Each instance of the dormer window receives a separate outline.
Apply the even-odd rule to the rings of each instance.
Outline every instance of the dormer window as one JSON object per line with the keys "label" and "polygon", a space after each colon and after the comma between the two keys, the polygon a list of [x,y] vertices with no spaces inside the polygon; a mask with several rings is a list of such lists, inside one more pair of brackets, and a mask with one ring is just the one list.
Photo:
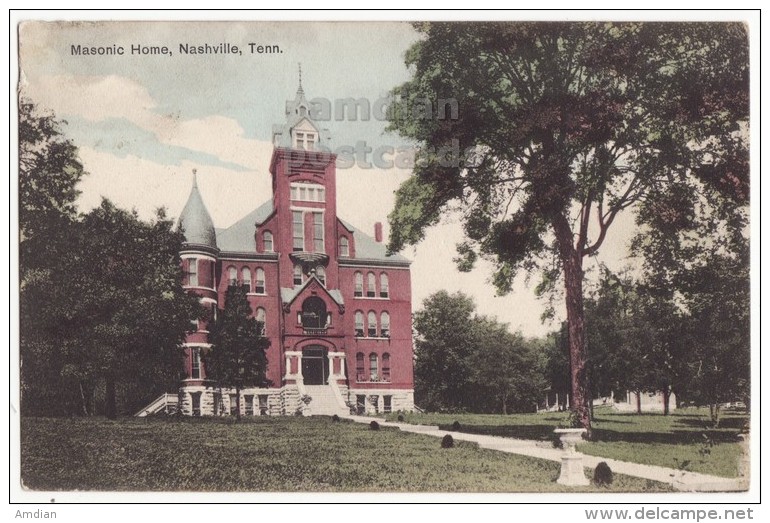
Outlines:
{"label": "dormer window", "polygon": [[296,131],[295,134],[295,141],[294,146],[296,149],[311,150],[315,150],[315,145],[317,141],[317,134],[313,132],[301,131]]}

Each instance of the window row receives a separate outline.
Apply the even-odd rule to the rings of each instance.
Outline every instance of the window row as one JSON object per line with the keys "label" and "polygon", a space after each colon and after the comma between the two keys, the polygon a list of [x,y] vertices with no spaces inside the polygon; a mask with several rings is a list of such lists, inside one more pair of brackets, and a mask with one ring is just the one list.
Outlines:
{"label": "window row", "polygon": [[364,313],[361,311],[356,311],[355,316],[355,337],[386,338],[390,338],[390,317],[388,312],[384,312],[380,313],[379,332],[378,336],[378,329],[377,316],[374,311],[370,311],[366,317],[366,325],[364,322]]}
{"label": "window row", "polygon": [[[371,272],[367,273],[366,298],[373,298],[377,297],[376,279],[377,280],[375,273]],[[383,272],[379,277],[379,298],[389,298],[389,282],[387,274]],[[364,297],[364,280],[362,272],[355,272],[355,282],[354,297]]]}
{"label": "window row", "polygon": [[252,283],[252,276],[251,270],[247,267],[243,267],[240,272],[240,279],[238,278],[239,274],[237,270],[234,266],[228,267],[228,286],[236,286],[241,285],[247,293],[252,293],[252,284],[253,282],[253,292],[257,294],[266,294],[265,277],[265,271],[261,268],[257,268],[255,272],[255,278]]}
{"label": "window row", "polygon": [[325,202],[325,188],[321,185],[302,183],[292,183],[290,186],[290,196],[291,200],[296,201]]}
{"label": "window row", "polygon": [[[356,382],[391,382],[390,357],[389,353],[382,353],[381,362],[378,353],[371,352],[367,359],[364,353],[360,352],[356,354]],[[368,370],[366,364],[368,359]]]}

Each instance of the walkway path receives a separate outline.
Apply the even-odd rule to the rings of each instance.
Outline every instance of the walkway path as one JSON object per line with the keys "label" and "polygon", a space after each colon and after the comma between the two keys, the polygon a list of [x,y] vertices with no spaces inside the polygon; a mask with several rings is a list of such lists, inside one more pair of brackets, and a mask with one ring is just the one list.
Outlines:
{"label": "walkway path", "polygon": [[[613,472],[670,484],[677,490],[689,492],[726,492],[745,491],[749,487],[741,478],[726,478],[657,466],[639,464],[594,456],[584,455],[584,466],[594,468],[602,461],[606,462]],[[369,424],[374,420],[384,427],[396,427],[402,431],[422,434],[442,438],[447,434],[451,434],[453,439],[478,443],[479,447],[554,461],[561,462],[562,450],[554,448],[550,442],[509,438],[440,430],[438,426],[409,424],[400,422],[391,422],[378,418],[351,415],[343,416],[356,422]]]}

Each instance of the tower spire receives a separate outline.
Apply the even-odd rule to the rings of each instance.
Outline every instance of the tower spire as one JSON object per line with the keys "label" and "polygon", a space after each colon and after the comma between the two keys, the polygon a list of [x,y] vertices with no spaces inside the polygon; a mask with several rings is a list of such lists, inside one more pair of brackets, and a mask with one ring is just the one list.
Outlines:
{"label": "tower spire", "polygon": [[197,180],[197,168],[193,168],[192,170],[193,178],[193,188],[197,188],[198,187]]}
{"label": "tower spire", "polygon": [[298,62],[298,71],[299,85],[297,93],[303,95],[304,95],[304,91],[302,85],[302,73],[301,62]]}

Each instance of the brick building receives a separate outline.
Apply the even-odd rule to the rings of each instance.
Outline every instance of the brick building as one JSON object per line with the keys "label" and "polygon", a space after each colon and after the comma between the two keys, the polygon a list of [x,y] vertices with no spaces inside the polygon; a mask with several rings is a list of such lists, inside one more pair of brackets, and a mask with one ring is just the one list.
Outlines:
{"label": "brick building", "polygon": [[[180,255],[186,275],[185,287],[213,310],[224,307],[226,288],[231,285],[245,286],[252,310],[269,342],[267,377],[270,387],[243,389],[241,405],[242,415],[270,415],[293,414],[304,407],[301,398],[307,394],[312,398],[307,410],[313,414],[407,410],[413,409],[413,390],[410,261],[399,255],[388,255],[383,240],[381,223],[376,224],[372,237],[337,216],[335,155],[325,152],[329,137],[310,117],[309,104],[300,85],[294,100],[286,102],[286,122],[273,128],[273,151],[269,169],[272,180],[272,197],[225,230],[215,228],[195,181],[179,221],[187,240]],[[227,415],[235,413],[234,391],[223,390],[207,379],[200,352],[209,348],[206,321],[199,320],[196,332],[189,334],[184,347],[187,377],[180,387],[178,402],[182,413],[190,415]]]}

